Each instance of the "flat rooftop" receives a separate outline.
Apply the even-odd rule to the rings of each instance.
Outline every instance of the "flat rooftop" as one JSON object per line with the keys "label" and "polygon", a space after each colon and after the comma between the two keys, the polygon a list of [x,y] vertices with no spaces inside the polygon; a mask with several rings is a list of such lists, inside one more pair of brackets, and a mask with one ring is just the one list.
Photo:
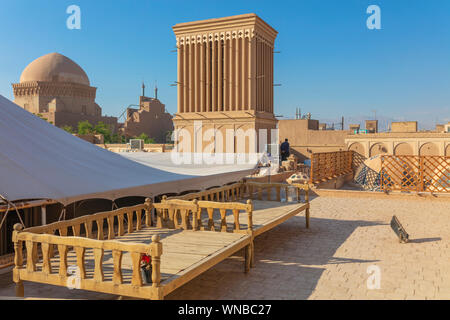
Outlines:
{"label": "flat rooftop", "polygon": [[[362,197],[354,198],[322,197],[311,200],[311,228],[306,230],[303,214],[290,219],[276,228],[255,238],[256,265],[247,275],[242,272],[242,254],[229,258],[169,295],[166,299],[347,299],[450,299],[450,226],[450,201],[423,200],[399,199]],[[25,282],[25,293],[28,298],[91,299],[117,299],[117,296]],[[399,243],[389,224],[394,213],[410,235],[411,242],[404,244]],[[367,289],[368,266],[378,266],[381,272],[380,289]],[[0,296],[15,296],[11,273],[0,275]]]}

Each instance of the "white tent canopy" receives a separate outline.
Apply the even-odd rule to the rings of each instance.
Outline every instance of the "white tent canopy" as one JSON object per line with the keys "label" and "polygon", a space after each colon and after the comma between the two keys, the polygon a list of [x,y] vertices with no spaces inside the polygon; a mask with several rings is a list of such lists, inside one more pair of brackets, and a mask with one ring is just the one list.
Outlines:
{"label": "white tent canopy", "polygon": [[158,168],[158,161],[165,161],[161,168],[170,166],[166,155],[162,155],[144,164],[133,161],[84,141],[42,120],[0,95],[0,194],[10,201],[29,199],[53,199],[66,205],[79,200],[97,198],[103,198],[112,200],[129,196],[142,196],[149,197],[165,193],[176,193],[189,190],[199,190],[236,181],[253,172],[257,164],[218,167],[208,166],[207,172],[197,165],[187,175],[175,170],[162,170]]}

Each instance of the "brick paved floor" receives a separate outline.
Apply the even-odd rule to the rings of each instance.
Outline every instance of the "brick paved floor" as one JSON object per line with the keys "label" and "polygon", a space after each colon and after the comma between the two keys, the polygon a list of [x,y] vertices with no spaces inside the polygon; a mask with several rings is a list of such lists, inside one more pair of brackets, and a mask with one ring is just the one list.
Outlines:
{"label": "brick paved floor", "polygon": [[[165,299],[450,299],[450,202],[423,200],[393,200],[362,198],[353,199],[320,197],[311,201],[311,229],[305,229],[303,215],[294,217],[278,227],[255,239],[256,264],[249,274],[243,274],[243,260],[241,256],[231,257],[169,295]],[[25,282],[25,294],[31,297],[104,299],[117,298],[110,295],[83,292]],[[390,220],[395,213],[413,240],[407,244],[400,244],[389,226]],[[381,272],[380,289],[368,290],[367,285],[368,275],[367,268],[372,265],[377,266]],[[3,283],[0,287],[0,296],[13,295],[13,285]]]}

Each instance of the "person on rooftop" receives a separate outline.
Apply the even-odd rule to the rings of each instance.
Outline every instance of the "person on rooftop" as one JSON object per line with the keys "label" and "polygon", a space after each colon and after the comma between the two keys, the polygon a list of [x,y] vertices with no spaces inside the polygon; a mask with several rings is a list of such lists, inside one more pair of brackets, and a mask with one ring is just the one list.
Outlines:
{"label": "person on rooftop", "polygon": [[290,154],[290,147],[287,137],[283,143],[282,143],[280,148],[281,150],[281,159],[282,161],[286,161]]}

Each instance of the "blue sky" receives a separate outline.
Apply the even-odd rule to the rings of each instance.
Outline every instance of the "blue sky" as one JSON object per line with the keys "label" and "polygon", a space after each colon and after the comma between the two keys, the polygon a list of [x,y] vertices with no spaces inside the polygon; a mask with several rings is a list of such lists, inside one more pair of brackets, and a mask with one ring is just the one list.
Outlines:
{"label": "blue sky", "polygon": [[[11,83],[18,82],[21,73],[28,63],[38,57],[51,52],[59,52],[76,61],[87,73],[93,86],[98,87],[97,100],[106,115],[119,116],[128,105],[137,103],[142,79],[151,88],[157,80],[160,98],[171,113],[176,112],[176,88],[169,85],[176,80],[175,38],[171,27],[177,23],[254,12],[277,30],[276,50],[282,52],[275,55],[275,83],[280,83],[281,87],[275,87],[275,113],[286,118],[294,118],[296,106],[312,114],[313,118],[328,122],[337,122],[341,116],[354,123],[375,113],[381,121],[400,120],[418,120],[420,128],[433,128],[436,122],[450,121],[450,1],[446,0],[369,0],[306,0],[288,1],[242,0],[238,1],[106,0],[1,0],[0,9],[0,94],[13,99]],[[81,30],[66,29],[67,7],[73,4],[80,6],[82,15]],[[367,7],[374,4],[381,8],[381,30],[370,30],[366,27]]]}

